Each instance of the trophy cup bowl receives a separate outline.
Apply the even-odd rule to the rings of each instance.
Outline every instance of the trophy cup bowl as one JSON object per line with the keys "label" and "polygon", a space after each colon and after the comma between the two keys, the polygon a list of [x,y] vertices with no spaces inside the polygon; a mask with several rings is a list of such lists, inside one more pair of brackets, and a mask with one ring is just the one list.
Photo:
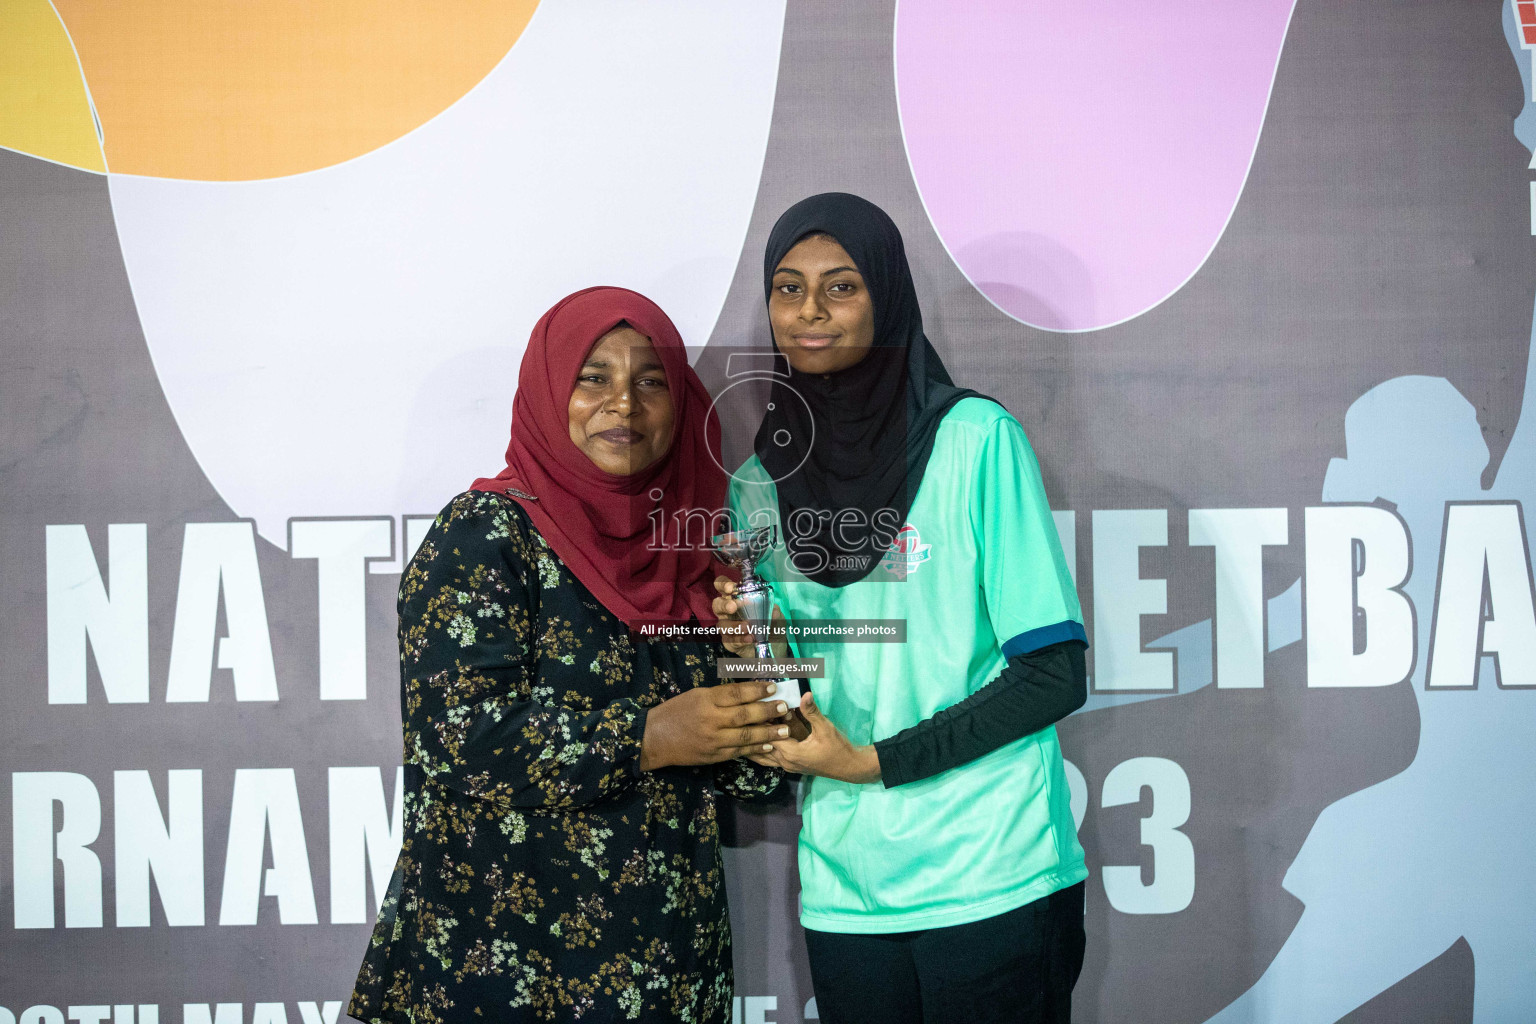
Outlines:
{"label": "trophy cup bowl", "polygon": [[[752,624],[772,625],[773,588],[755,574],[755,565],[774,547],[778,533],[772,525],[733,531],[712,537],[712,544],[722,560],[741,571],[742,578],[735,595],[742,618]],[[791,709],[799,706],[801,693],[800,680],[773,676],[771,681],[777,683],[776,692],[763,700],[783,700]],[[767,636],[754,633],[753,644],[758,659],[774,659],[773,645]]]}

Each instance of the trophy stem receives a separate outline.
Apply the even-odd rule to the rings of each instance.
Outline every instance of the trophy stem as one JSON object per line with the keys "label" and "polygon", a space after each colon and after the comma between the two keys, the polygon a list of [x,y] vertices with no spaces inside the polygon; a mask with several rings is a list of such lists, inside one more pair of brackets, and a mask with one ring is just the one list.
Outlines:
{"label": "trophy stem", "polygon": [[[770,630],[772,625],[773,593],[771,585],[757,576],[754,570],[759,558],[764,556],[775,541],[776,531],[770,526],[719,535],[712,540],[722,559],[741,569],[741,580],[737,587],[736,598],[742,618],[754,626],[753,648],[758,660],[773,660],[774,653]],[[793,708],[799,705],[801,691],[798,680],[777,679],[778,691],[765,699],[782,700]]]}

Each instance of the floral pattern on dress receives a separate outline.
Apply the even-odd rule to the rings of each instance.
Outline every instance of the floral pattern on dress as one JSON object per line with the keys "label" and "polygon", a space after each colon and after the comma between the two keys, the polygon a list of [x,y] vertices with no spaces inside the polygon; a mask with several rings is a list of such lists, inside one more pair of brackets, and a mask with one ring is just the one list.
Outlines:
{"label": "floral pattern on dress", "polygon": [[348,1014],[368,1023],[453,1024],[470,1021],[667,1021],[719,1024],[729,1021],[733,986],[729,920],[717,829],[716,787],[744,799],[772,792],[781,774],[745,761],[640,772],[639,757],[647,709],[688,688],[714,684],[716,648],[696,641],[638,638],[600,604],[552,551],[515,500],[496,494],[469,491],[448,503],[401,578],[399,609],[405,780],[403,846],[358,977]]}

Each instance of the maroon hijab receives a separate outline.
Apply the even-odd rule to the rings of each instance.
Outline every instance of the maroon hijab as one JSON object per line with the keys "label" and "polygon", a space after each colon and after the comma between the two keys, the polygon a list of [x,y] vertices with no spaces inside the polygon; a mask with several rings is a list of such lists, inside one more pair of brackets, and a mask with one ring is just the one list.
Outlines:
{"label": "maroon hijab", "polygon": [[[716,568],[710,551],[663,548],[652,544],[653,522],[659,509],[670,538],[676,513],[696,508],[708,514],[723,507],[727,480],[709,453],[719,449],[719,438],[707,436],[710,396],[688,362],[683,343],[673,323],[657,305],[636,292],[611,286],[580,290],[557,303],[535,325],[520,368],[505,468],[496,477],[476,479],[471,489],[504,493],[518,501],[555,553],[606,608],[631,627],[641,621],[681,623],[695,615],[705,625],[714,625],[712,579]],[[624,321],[649,339],[664,368],[674,407],[674,436],[669,452],[646,470],[628,477],[611,476],[594,465],[569,437],[568,405],[580,367],[596,341]]]}

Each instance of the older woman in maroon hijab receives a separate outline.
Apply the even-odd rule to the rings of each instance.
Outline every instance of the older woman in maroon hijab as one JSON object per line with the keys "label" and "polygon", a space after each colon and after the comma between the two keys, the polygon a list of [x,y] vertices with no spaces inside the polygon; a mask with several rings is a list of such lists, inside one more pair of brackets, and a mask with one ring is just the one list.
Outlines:
{"label": "older woman in maroon hijab", "polygon": [[535,327],[520,371],[506,468],[448,503],[402,577],[399,604],[406,795],[403,848],[347,1012],[362,1021],[474,1022],[539,1020],[726,1022],[730,1016],[732,985],[729,923],[715,816],[715,785],[741,796],[765,794],[779,782],[776,772],[740,759],[785,733],[767,683],[714,684],[715,642],[695,637],[652,639],[651,624],[713,626],[710,553],[653,543],[653,526],[689,509],[719,510],[726,485],[706,450],[708,395],[692,371],[674,325],[649,299],[621,288],[594,288],[575,293],[551,309]]}

